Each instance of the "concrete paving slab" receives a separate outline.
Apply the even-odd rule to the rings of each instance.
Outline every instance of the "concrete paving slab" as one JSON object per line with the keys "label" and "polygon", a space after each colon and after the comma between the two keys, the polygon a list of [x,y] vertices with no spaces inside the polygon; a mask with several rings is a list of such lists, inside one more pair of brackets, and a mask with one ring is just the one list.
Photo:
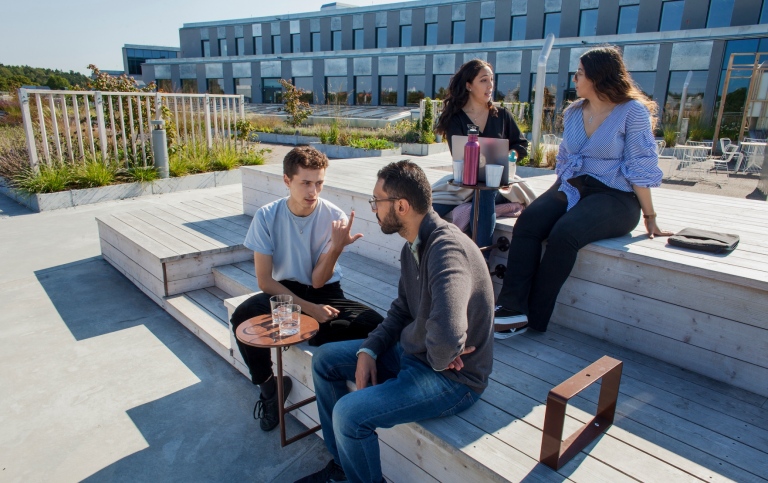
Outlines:
{"label": "concrete paving slab", "polygon": [[[0,277],[0,425],[0,467],[3,481],[202,481],[290,481],[304,474],[303,461],[325,462],[329,458],[320,439],[315,435],[281,450],[278,432],[262,433],[251,414],[259,390],[141,292],[100,257],[95,216],[213,194],[211,190],[157,196],[72,208],[55,212],[27,214],[0,198],[0,251],[4,256]],[[238,185],[215,188],[220,194],[241,189]],[[299,431],[303,426],[291,417],[288,431]]]}

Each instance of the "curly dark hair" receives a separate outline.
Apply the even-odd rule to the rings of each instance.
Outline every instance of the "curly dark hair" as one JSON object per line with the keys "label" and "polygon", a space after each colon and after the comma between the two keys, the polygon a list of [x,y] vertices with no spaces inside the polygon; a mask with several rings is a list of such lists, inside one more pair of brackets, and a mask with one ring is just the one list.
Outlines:
{"label": "curly dark hair", "polygon": [[[474,59],[463,64],[450,80],[446,97],[444,100],[444,107],[436,126],[435,132],[446,135],[452,118],[459,114],[468,101],[469,95],[466,84],[472,82],[478,75],[482,69],[486,67],[493,71],[492,65],[480,59]],[[498,110],[490,100],[488,103],[490,114],[494,117],[498,115]]]}
{"label": "curly dark hair", "polygon": [[431,199],[432,188],[423,170],[416,164],[407,159],[396,162],[393,162],[380,169],[376,177],[384,181],[383,188],[389,197],[406,199],[417,214],[424,214],[428,212],[432,203]]}
{"label": "curly dark hair", "polygon": [[311,169],[315,170],[320,169],[324,169],[328,167],[329,161],[326,155],[314,148],[309,146],[301,146],[293,149],[284,157],[283,166],[284,173],[290,180],[297,174],[299,168]]}
{"label": "curly dark hair", "polygon": [[657,104],[646,96],[638,87],[627,70],[620,50],[613,46],[604,46],[591,49],[583,54],[580,58],[586,78],[592,81],[596,93],[599,99],[608,100],[615,104],[621,104],[631,100],[636,100],[644,105],[651,115],[652,129],[657,121],[658,108]]}

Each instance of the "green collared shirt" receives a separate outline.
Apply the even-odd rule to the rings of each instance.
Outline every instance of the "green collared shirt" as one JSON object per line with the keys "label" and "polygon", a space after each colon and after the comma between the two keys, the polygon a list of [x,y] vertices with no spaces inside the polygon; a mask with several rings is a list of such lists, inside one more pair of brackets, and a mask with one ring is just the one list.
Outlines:
{"label": "green collared shirt", "polygon": [[415,259],[417,266],[419,265],[420,259],[419,261],[419,256],[418,249],[421,242],[421,241],[418,234],[413,243],[409,243],[409,248]]}

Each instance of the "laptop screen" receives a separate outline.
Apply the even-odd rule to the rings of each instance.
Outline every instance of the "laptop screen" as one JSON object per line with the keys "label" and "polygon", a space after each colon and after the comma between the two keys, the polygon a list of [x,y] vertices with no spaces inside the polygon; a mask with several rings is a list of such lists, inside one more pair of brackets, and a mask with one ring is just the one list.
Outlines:
{"label": "laptop screen", "polygon": [[[480,151],[480,160],[478,172],[478,180],[485,183],[485,164],[491,164],[500,165],[504,167],[500,184],[503,186],[509,184],[509,139],[479,137]],[[452,140],[452,157],[454,161],[464,160],[464,147],[468,140],[468,136],[453,135]]]}

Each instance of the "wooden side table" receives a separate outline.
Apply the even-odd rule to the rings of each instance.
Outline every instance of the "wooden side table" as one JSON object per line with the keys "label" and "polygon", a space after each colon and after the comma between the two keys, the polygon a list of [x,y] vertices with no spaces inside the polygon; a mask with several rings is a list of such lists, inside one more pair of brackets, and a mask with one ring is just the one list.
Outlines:
{"label": "wooden side table", "polygon": [[322,426],[318,425],[291,438],[286,440],[285,415],[316,400],[315,395],[288,407],[284,406],[284,393],[282,355],[283,349],[303,342],[314,336],[319,331],[319,324],[315,319],[305,314],[301,314],[300,332],[294,335],[282,337],[279,333],[279,326],[273,323],[272,316],[268,314],[249,319],[239,325],[236,331],[236,336],[242,343],[255,347],[271,349],[275,347],[277,354],[277,388],[279,404],[278,406],[281,446],[284,447],[320,430]]}

